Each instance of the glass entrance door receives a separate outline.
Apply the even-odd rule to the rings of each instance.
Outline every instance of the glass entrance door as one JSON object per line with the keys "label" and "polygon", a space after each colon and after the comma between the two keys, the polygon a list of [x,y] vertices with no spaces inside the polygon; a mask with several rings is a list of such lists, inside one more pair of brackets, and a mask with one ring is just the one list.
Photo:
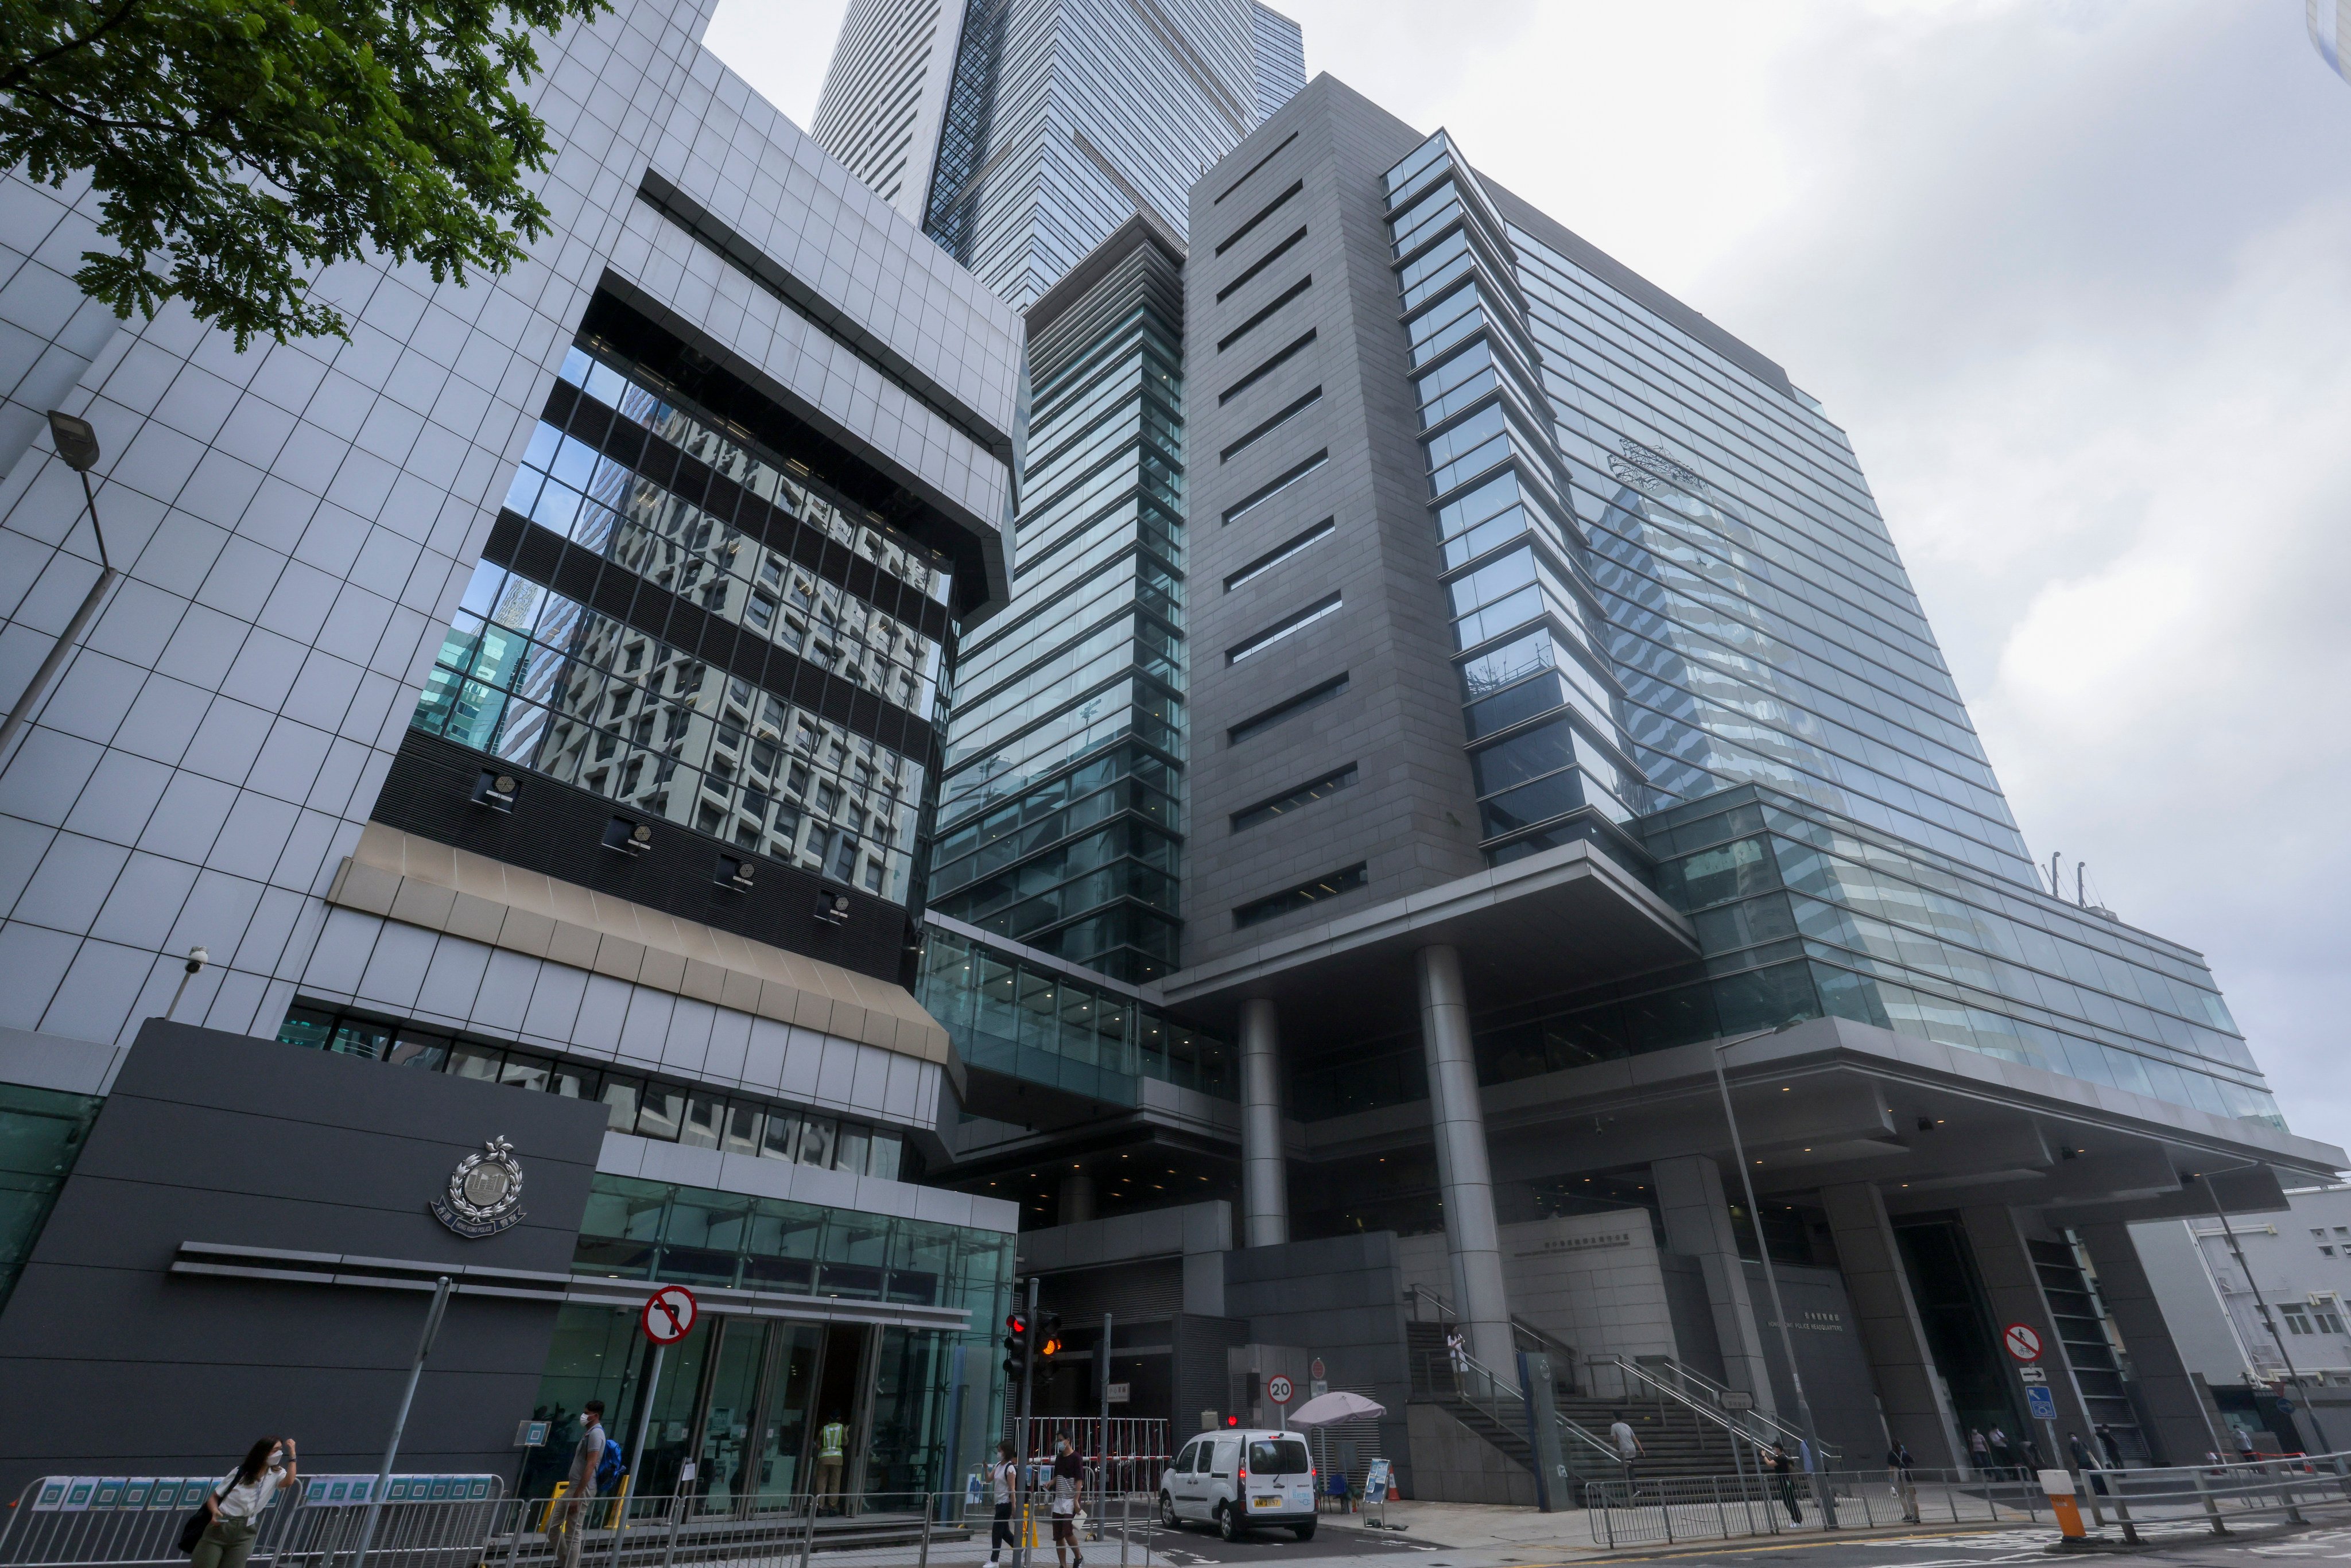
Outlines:
{"label": "glass entrance door", "polygon": [[738,1512],[758,1484],[753,1469],[758,1448],[752,1437],[767,1356],[769,1325],[755,1318],[724,1318],[701,1425],[696,1479],[697,1512]]}
{"label": "glass entrance door", "polygon": [[806,1491],[810,1472],[806,1453],[810,1435],[810,1410],[825,1330],[816,1325],[778,1323],[770,1328],[765,1385],[758,1423],[762,1437],[755,1462],[755,1508],[763,1511],[785,1508],[788,1500]]}

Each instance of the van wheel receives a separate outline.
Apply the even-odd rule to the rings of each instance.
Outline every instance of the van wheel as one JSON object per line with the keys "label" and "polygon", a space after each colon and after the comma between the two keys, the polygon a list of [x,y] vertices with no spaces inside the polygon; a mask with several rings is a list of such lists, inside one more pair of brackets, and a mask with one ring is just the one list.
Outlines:
{"label": "van wheel", "polygon": [[1180,1529],[1181,1525],[1171,1495],[1164,1490],[1159,1496],[1159,1511],[1161,1523],[1166,1530],[1175,1531]]}
{"label": "van wheel", "polygon": [[1218,1532],[1221,1539],[1228,1542],[1237,1542],[1244,1536],[1245,1531],[1238,1508],[1231,1504],[1227,1504],[1218,1510],[1217,1518]]}
{"label": "van wheel", "polygon": [[1293,1532],[1297,1540],[1301,1542],[1311,1541],[1315,1536],[1317,1521],[1310,1521],[1293,1527]]}

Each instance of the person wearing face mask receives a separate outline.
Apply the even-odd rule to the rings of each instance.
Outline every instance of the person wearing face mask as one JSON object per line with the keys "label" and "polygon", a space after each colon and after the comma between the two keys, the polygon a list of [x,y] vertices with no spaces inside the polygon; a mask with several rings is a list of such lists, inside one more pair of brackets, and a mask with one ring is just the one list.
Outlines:
{"label": "person wearing face mask", "polygon": [[580,1417],[582,1432],[567,1477],[567,1490],[547,1534],[555,1546],[558,1568],[579,1568],[587,1504],[595,1496],[598,1473],[605,1454],[607,1437],[602,1423],[604,1406],[601,1400],[588,1400]]}
{"label": "person wearing face mask", "polygon": [[1056,1439],[1055,1455],[1050,1469],[1052,1537],[1058,1568],[1084,1568],[1076,1529],[1076,1517],[1083,1487],[1084,1466],[1067,1436]]}
{"label": "person wearing face mask", "polygon": [[192,1568],[244,1568],[263,1516],[279,1488],[298,1483],[294,1441],[288,1437],[265,1437],[253,1445],[239,1466],[214,1484],[205,1499],[211,1520],[200,1535],[192,1557]]}

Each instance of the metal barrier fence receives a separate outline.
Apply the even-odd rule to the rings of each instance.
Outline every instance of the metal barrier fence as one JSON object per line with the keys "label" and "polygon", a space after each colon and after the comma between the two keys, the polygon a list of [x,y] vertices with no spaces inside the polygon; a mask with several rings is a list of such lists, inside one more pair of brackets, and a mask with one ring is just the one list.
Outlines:
{"label": "metal barrier fence", "polygon": [[[1588,1483],[1584,1491],[1591,1535],[1594,1542],[1613,1546],[1823,1530],[1811,1476],[1800,1471],[1787,1476],[1678,1477]],[[2031,1522],[2047,1514],[2046,1501],[2031,1484],[1965,1478],[1959,1472],[1913,1470],[1907,1490],[1891,1471],[1825,1471],[1821,1479],[1836,1506],[1838,1526],[1858,1529],[1905,1522]]]}
{"label": "metal barrier fence", "polygon": [[1039,1416],[1029,1417],[1025,1424],[1016,1416],[1007,1416],[1003,1436],[1015,1443],[1016,1453],[1029,1459],[1051,1457],[1056,1438],[1068,1437],[1075,1452],[1088,1463],[1088,1490],[1096,1494],[1154,1491],[1174,1457],[1169,1421],[1163,1417]]}
{"label": "metal barrier fence", "polygon": [[[365,1568],[670,1568],[721,1563],[734,1568],[974,1568],[988,1556],[994,1506],[967,1489],[953,1492],[807,1496],[592,1498],[578,1503],[546,1498],[399,1500],[378,1504]],[[0,1568],[185,1568],[176,1544],[183,1521],[200,1503],[210,1478],[146,1484],[127,1505],[119,1481],[102,1507],[37,1508],[39,1482],[29,1488],[0,1524]],[[255,1568],[360,1568],[359,1547],[371,1509],[364,1502],[325,1504],[282,1497],[264,1513],[250,1560]],[[1151,1568],[1166,1530],[1157,1518],[1155,1489],[1088,1496],[1081,1526],[1092,1568]],[[1034,1566],[1052,1560],[1049,1502],[1040,1490],[1013,1507],[1011,1557]]]}
{"label": "metal barrier fence", "polygon": [[[2225,1532],[2231,1522],[2256,1523],[2276,1516],[2299,1523],[2307,1506],[2351,1504],[2351,1455],[2336,1454],[2240,1465],[2085,1471],[2075,1476],[2076,1503],[2093,1528],[2118,1527],[2130,1542],[2152,1527],[2162,1533]],[[1787,1476],[1665,1478],[1588,1483],[1584,1495],[1592,1540],[1609,1546],[1825,1531],[1833,1526],[1819,1511],[1811,1476],[1800,1471]],[[1882,1470],[1824,1471],[1820,1479],[1833,1500],[1835,1528],[1864,1529],[1902,1524],[2035,1523],[2051,1519],[2050,1505],[2037,1479],[1918,1469],[1902,1474]]]}
{"label": "metal barrier fence", "polygon": [[[364,1488],[354,1498],[346,1488],[329,1499],[315,1480],[299,1496],[281,1495],[261,1516],[250,1560],[309,1568],[353,1558],[371,1511],[376,1519],[368,1561],[377,1568],[476,1568],[489,1537],[517,1516],[517,1505],[502,1497],[503,1486],[495,1477],[459,1478],[473,1485],[442,1486],[436,1498],[420,1485],[413,1499],[406,1495],[414,1478],[400,1477],[387,1500],[370,1508]],[[49,1478],[28,1484],[0,1525],[0,1568],[64,1568],[75,1564],[113,1564],[177,1568],[187,1561],[176,1546],[184,1521],[199,1508],[216,1478]]]}

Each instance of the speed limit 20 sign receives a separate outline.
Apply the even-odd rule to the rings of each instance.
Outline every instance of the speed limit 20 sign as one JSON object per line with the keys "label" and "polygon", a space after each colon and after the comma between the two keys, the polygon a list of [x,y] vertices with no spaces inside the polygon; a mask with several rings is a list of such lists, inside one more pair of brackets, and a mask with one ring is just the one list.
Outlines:
{"label": "speed limit 20 sign", "polygon": [[641,1323],[646,1337],[657,1345],[673,1344],[684,1339],[693,1327],[698,1313],[698,1304],[690,1291],[681,1285],[664,1285],[655,1291],[646,1302],[641,1316]]}
{"label": "speed limit 20 sign", "polygon": [[1277,1375],[1270,1378],[1267,1385],[1268,1397],[1274,1405],[1286,1406],[1292,1399],[1294,1393],[1293,1384],[1286,1375]]}

